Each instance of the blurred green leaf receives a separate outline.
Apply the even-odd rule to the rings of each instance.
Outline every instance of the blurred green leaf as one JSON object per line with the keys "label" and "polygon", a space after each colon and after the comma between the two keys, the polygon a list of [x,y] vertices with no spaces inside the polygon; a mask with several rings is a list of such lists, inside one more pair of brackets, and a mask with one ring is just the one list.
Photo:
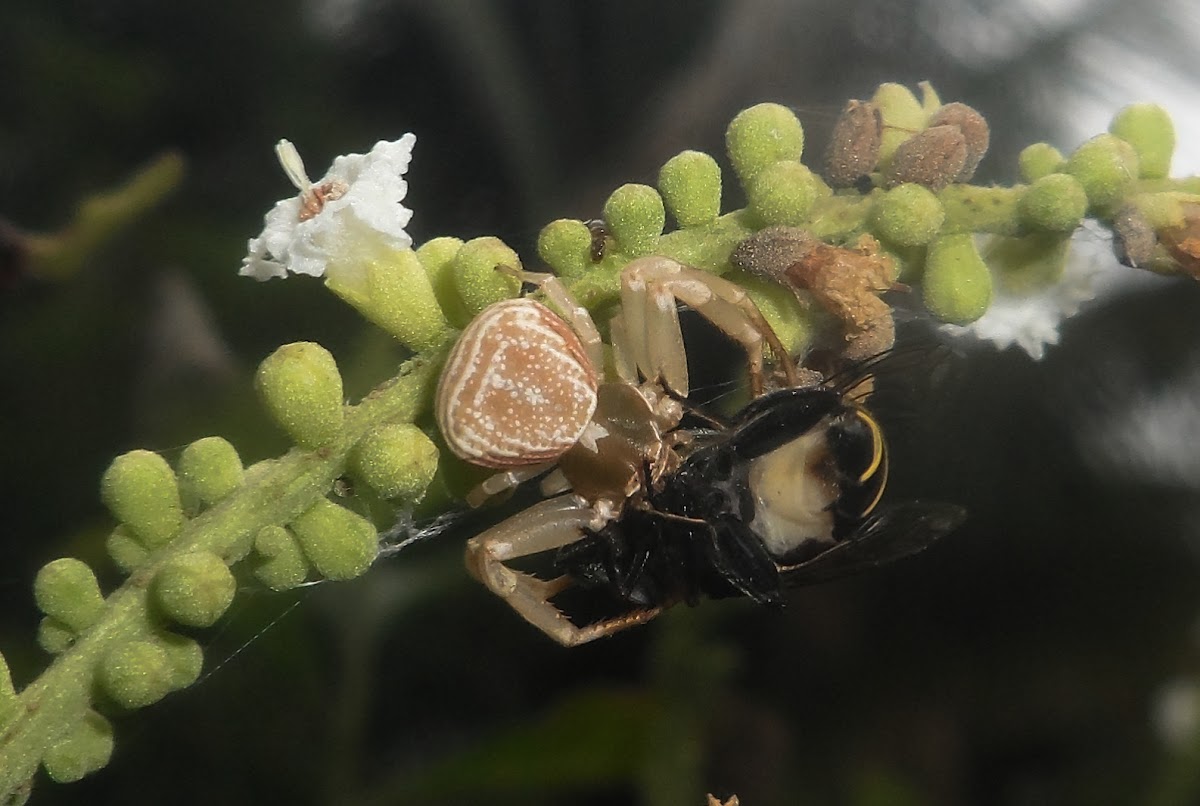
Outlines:
{"label": "blurred green leaf", "polygon": [[[652,723],[661,716],[661,708],[647,695],[631,691],[593,689],[580,692],[560,701],[540,718],[521,723],[460,754],[415,770],[407,771],[360,800],[364,804],[401,802],[402,797],[432,800],[470,795],[478,799],[495,796],[531,795],[587,789],[633,782],[638,772]],[[498,697],[503,695],[502,685],[497,684]]]}

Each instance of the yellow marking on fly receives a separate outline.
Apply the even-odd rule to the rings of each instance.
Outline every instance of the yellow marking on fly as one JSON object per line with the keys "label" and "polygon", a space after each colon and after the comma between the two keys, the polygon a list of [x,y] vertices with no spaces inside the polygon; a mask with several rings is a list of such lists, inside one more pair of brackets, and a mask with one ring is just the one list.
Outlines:
{"label": "yellow marking on fly", "polygon": [[874,497],[861,512],[861,517],[865,517],[871,513],[879,503],[886,487],[889,469],[886,454],[886,445],[881,428],[875,419],[863,409],[857,409],[856,414],[868,427],[872,435],[873,452],[871,461],[858,480],[860,484],[865,484],[867,480],[877,476]]}
{"label": "yellow marking on fly", "polygon": [[[865,482],[878,471],[884,463],[884,438],[880,426],[865,410],[857,409],[855,413],[863,423],[867,425],[872,435],[872,447],[873,451],[870,463],[857,480],[860,484]],[[883,469],[886,478],[886,465]]]}

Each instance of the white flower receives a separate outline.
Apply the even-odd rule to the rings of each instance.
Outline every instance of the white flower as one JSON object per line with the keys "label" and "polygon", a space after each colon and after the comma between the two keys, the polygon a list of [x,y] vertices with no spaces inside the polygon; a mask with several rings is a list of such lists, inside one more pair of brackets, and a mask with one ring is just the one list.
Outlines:
{"label": "white flower", "polygon": [[352,154],[336,157],[328,173],[317,183],[310,182],[294,145],[282,139],[275,148],[282,167],[301,193],[277,203],[266,215],[262,235],[251,240],[239,274],[261,280],[286,276],[288,272],[323,277],[332,262],[351,263],[355,251],[370,254],[381,249],[406,249],[413,243],[405,228],[413,212],[400,203],[407,193],[407,183],[402,178],[408,167],[416,137],[410,133],[393,142],[380,141],[366,154]]}
{"label": "white flower", "polygon": [[1019,295],[998,288],[990,306],[982,317],[966,326],[942,325],[941,330],[955,337],[967,336],[993,343],[1000,350],[1015,344],[1035,360],[1043,359],[1047,345],[1059,343],[1061,323],[1077,313],[1083,304],[1093,299],[1120,268],[1110,250],[1105,255],[1087,247],[1088,243],[1077,237],[1073,241],[1061,277],[1051,285],[1033,294]]}

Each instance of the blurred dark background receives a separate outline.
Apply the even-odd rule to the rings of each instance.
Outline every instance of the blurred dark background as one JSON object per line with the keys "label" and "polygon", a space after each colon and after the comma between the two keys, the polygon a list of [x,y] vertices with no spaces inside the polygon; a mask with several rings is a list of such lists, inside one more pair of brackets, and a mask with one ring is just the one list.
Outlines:
{"label": "blurred dark background", "polygon": [[[923,556],[872,575],[796,592],[782,614],[731,601],[671,613],[648,627],[569,652],[553,645],[468,579],[459,556],[474,523],[383,563],[358,581],[276,596],[247,581],[229,617],[199,638],[207,649],[204,681],[140,713],[115,717],[116,751],[110,766],[75,786],[38,785],[33,803],[293,803],[700,804],[705,791],[766,804],[1183,804],[1200,802],[1197,550],[1200,534],[1200,288],[1186,281],[1136,277],[1084,310],[1040,363],[1017,351],[966,345],[954,369],[897,434],[896,492],[956,501],[971,510],[969,524]],[[971,103],[990,119],[994,139],[977,181],[1014,182],[1019,149],[1045,139],[1067,151],[1104,127],[1119,106],[1141,99],[1166,105],[1181,131],[1175,173],[1198,171],[1200,11],[1187,1],[707,0],[652,2],[321,0],[256,2],[5,0],[0,22],[0,215],[25,231],[56,231],[86,195],[117,184],[168,148],[186,158],[187,176],[175,194],[55,282],[22,276],[10,260],[0,301],[0,484],[6,503],[0,542],[0,644],[20,687],[44,667],[29,584],[40,564],[67,554],[91,560],[108,586],[120,582],[101,545],[111,521],[97,500],[98,477],[117,452],[147,446],[174,458],[188,441],[211,433],[230,437],[248,463],[287,449],[252,399],[254,364],[283,341],[318,340],[333,351],[355,397],[392,373],[401,354],[314,281],[259,284],[235,274],[268,206],[291,191],[271,152],[277,138],[292,138],[318,177],[331,158],[413,130],[419,137],[409,178],[413,237],[500,235],[531,262],[537,230],[552,217],[595,217],[609,191],[627,181],[651,182],[662,162],[685,147],[721,154],[724,125],[740,108],[767,99],[796,107],[816,155],[845,99],[868,97],[879,82],[932,80],[944,99]]]}

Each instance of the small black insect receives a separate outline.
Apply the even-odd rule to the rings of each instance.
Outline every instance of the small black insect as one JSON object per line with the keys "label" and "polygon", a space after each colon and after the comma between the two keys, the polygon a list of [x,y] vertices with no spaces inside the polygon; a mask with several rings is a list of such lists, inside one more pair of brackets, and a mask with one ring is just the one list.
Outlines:
{"label": "small black insect", "polygon": [[[639,490],[607,522],[597,523],[593,509],[563,496],[545,501],[471,541],[468,553],[494,557],[493,579],[483,570],[477,573],[529,621],[565,646],[581,643],[648,621],[673,604],[740,595],[768,605],[782,605],[784,588],[816,583],[869,569],[917,553],[957,527],[966,515],[959,506],[924,501],[882,502],[888,475],[888,455],[883,431],[875,419],[850,393],[865,377],[859,372],[838,382],[774,391],[751,401],[728,425],[684,431],[690,443],[679,466],[653,480],[648,466]],[[552,600],[567,591],[608,597],[615,613],[581,626],[568,619]],[[535,552],[553,550],[557,578],[547,582],[504,565],[502,561]]]}
{"label": "small black insect", "polygon": [[592,263],[599,263],[604,257],[607,251],[607,241],[609,234],[607,227],[603,219],[592,219],[585,222],[591,237],[591,241],[589,251]]}

